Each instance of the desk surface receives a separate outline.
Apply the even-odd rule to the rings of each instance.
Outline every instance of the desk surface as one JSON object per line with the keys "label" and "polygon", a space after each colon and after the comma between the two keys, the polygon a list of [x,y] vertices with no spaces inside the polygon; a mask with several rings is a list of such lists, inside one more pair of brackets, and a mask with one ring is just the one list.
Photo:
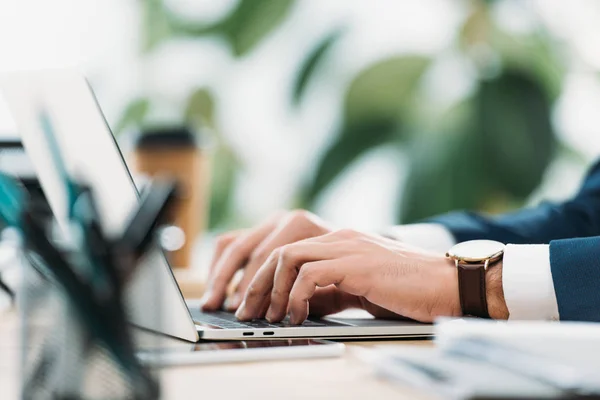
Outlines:
{"label": "desk surface", "polygon": [[[417,399],[426,397],[409,388],[390,383],[375,377],[371,369],[353,356],[352,349],[358,346],[371,346],[383,342],[349,342],[345,355],[339,358],[325,359],[260,362],[250,363],[177,367],[165,369],[161,375],[164,395],[166,399],[189,399],[199,392],[208,397],[251,399],[263,399],[283,396],[287,398],[329,398],[362,399],[368,398],[381,399]],[[0,399],[17,399],[18,365],[18,324],[14,313],[0,313]],[[431,346],[431,341],[386,341],[385,344],[392,344],[400,346]]]}
{"label": "desk surface", "polygon": [[[166,370],[163,376],[163,385],[168,398],[184,398],[188,395],[202,390],[204,394],[229,398],[260,399],[278,397],[307,399],[311,398],[378,399],[412,399],[425,398],[422,394],[408,388],[399,386],[375,377],[371,369],[353,356],[352,351],[353,347],[373,345],[373,342],[348,343],[345,355],[339,358],[325,359],[279,361],[193,367],[179,367]],[[426,341],[385,342],[402,346],[430,346],[432,342]]]}

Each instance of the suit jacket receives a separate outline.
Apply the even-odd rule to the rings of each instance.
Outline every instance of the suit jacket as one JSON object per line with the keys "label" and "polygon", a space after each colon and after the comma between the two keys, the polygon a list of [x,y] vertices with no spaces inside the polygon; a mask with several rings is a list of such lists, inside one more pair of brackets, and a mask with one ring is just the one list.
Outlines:
{"label": "suit jacket", "polygon": [[523,209],[517,212],[494,217],[485,216],[467,212],[456,212],[433,218],[433,222],[441,223],[452,232],[458,242],[477,239],[489,239],[514,244],[549,244],[552,276],[561,320],[600,321],[600,160],[590,170],[580,190],[574,198],[561,204],[544,203],[534,208]]}

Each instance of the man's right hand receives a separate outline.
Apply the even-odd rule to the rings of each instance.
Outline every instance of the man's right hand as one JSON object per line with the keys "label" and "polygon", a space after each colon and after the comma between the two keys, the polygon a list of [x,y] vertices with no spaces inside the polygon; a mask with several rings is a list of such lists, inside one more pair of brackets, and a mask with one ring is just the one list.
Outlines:
{"label": "man's right hand", "polygon": [[[202,309],[207,311],[219,309],[224,306],[228,311],[235,311],[241,303],[249,285],[258,270],[274,250],[285,245],[309,238],[326,234],[333,230],[316,215],[304,210],[277,213],[253,229],[230,232],[218,237],[213,260],[210,267],[208,287],[201,304]],[[232,295],[226,299],[227,290],[236,272],[243,268],[243,276]]]}

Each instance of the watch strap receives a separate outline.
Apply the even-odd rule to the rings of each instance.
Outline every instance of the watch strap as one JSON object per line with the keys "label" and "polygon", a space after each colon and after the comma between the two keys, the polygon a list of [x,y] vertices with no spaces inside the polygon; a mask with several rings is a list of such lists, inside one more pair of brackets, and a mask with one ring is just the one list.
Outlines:
{"label": "watch strap", "polygon": [[486,296],[486,272],[485,263],[461,263],[460,260],[457,264],[459,292],[461,306],[463,315],[484,318],[489,318]]}

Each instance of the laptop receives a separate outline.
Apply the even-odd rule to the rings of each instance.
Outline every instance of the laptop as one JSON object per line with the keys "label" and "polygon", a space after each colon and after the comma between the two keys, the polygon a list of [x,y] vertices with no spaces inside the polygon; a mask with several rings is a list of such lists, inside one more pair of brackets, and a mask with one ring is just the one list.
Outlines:
{"label": "laptop", "polygon": [[[12,73],[0,77],[0,95],[5,101],[26,150],[34,166],[44,192],[59,226],[66,233],[68,223],[66,196],[58,173],[55,168],[38,116],[42,108],[53,126],[60,152],[69,175],[88,184],[97,197],[102,227],[108,234],[120,232],[127,221],[131,211],[139,200],[139,195],[129,170],[87,80],[74,69],[58,69]],[[127,288],[128,312],[132,322],[136,326],[192,342],[203,340],[236,340],[288,338],[374,338],[423,337],[432,335],[432,325],[408,321],[383,320],[347,314],[319,319],[309,319],[299,326],[290,326],[286,320],[280,323],[270,323],[265,320],[239,322],[232,313],[223,311],[208,313],[202,312],[197,304],[186,303],[162,250],[156,247],[149,252]],[[156,293],[156,281],[161,283],[160,293],[150,299],[147,293]]]}

